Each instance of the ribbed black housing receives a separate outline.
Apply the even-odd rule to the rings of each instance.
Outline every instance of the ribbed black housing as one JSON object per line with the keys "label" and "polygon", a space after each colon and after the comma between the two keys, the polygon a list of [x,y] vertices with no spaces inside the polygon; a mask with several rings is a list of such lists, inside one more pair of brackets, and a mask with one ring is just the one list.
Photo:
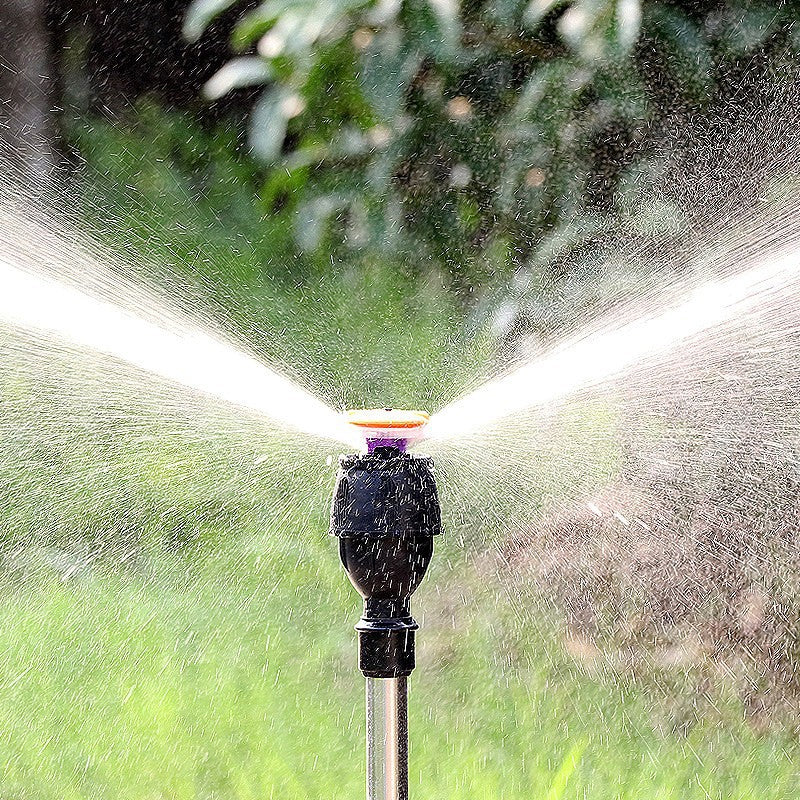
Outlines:
{"label": "ribbed black housing", "polygon": [[396,536],[417,534],[436,535],[441,532],[440,506],[432,469],[433,459],[409,455],[390,447],[379,447],[373,453],[342,456],[340,460],[340,468],[334,493],[331,517],[331,533],[336,536]]}
{"label": "ribbed black housing", "polygon": [[414,631],[419,627],[410,614],[410,597],[423,578],[433,554],[433,537],[441,532],[441,515],[431,459],[412,456],[390,447],[380,447],[370,454],[342,456],[332,505],[330,533],[339,538],[340,557],[351,582],[364,599],[364,613],[356,628],[359,633],[359,667],[369,677],[397,677],[410,674],[415,665]]}

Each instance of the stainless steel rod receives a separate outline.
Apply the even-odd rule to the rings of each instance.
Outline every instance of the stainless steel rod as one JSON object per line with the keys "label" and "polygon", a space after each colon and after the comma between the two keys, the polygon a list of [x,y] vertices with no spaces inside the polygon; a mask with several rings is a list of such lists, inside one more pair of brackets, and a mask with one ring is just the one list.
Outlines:
{"label": "stainless steel rod", "polygon": [[408,800],[408,730],[407,707],[407,677],[394,678],[366,678],[367,734],[367,800]]}

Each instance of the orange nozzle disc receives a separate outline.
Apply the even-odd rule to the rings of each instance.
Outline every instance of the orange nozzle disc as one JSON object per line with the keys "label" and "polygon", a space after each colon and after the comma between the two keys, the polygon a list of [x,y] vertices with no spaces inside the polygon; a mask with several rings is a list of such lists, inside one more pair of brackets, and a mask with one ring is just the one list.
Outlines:
{"label": "orange nozzle disc", "polygon": [[349,424],[362,428],[373,430],[409,431],[423,427],[429,420],[429,414],[421,411],[394,409],[366,409],[364,410],[353,410],[346,412],[346,419]]}

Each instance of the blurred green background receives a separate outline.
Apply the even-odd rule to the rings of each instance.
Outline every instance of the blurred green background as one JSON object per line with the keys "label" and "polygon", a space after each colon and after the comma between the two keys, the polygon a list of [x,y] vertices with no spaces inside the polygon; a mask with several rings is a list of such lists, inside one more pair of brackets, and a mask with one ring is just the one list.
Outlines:
{"label": "blurred green background", "polygon": [[[607,255],[624,236],[635,235],[644,249],[672,235],[686,212],[664,184],[693,135],[790,92],[800,57],[800,3],[541,0],[452,3],[447,0],[130,2],[17,0],[0,9],[2,132],[9,158],[28,192],[75,203],[85,228],[150,283],[177,281],[186,306],[224,326],[251,349],[341,407],[364,403],[439,407],[499,364],[529,334],[546,340],[603,302],[605,287],[617,278]],[[179,415],[165,427],[157,408],[93,388],[87,415],[82,375],[42,354],[38,368],[3,338],[0,480],[3,602],[0,613],[0,798],[347,798],[362,794],[362,684],[354,664],[356,601],[324,532],[334,450],[310,446],[300,452],[253,427]],[[671,707],[684,667],[643,682],[601,663],[591,668],[563,647],[559,615],[523,608],[503,591],[476,537],[467,553],[448,537],[417,603],[425,623],[412,698],[412,793],[433,798],[794,798],[800,789],[792,725],[757,728],[725,687],[701,716],[684,690],[679,709]]]}

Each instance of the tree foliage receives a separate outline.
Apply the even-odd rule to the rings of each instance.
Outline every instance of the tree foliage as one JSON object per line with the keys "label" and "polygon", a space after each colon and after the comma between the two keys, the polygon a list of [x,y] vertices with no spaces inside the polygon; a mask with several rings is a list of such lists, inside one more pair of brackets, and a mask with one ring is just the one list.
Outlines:
{"label": "tree foliage", "polygon": [[[621,0],[463,0],[324,0],[265,0],[241,14],[231,40],[238,54],[207,82],[206,94],[212,100],[243,86],[264,86],[250,117],[250,148],[264,163],[281,168],[267,171],[265,203],[296,203],[297,234],[303,246],[314,247],[331,231],[354,247],[369,242],[409,242],[456,265],[492,251],[521,264],[537,248],[573,245],[602,229],[619,210],[619,188],[646,163],[655,134],[706,108],[747,65],[795,47],[796,3]],[[195,0],[186,17],[185,34],[196,38],[218,13],[236,4],[236,0]]]}

